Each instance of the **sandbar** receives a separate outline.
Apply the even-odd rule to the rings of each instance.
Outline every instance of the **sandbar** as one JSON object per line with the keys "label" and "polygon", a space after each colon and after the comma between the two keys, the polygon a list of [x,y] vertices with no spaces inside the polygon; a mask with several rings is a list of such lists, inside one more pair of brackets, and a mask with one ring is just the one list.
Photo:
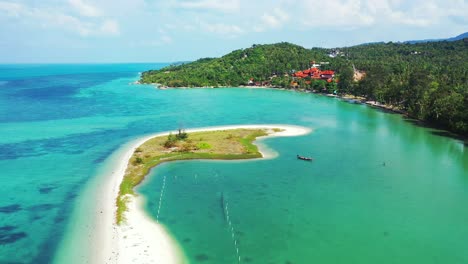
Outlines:
{"label": "sandbar", "polygon": [[[140,195],[129,195],[129,200],[125,214],[125,221],[119,225],[116,222],[116,199],[119,193],[119,186],[123,179],[129,161],[136,149],[145,142],[154,137],[167,135],[177,131],[168,131],[142,137],[125,145],[125,150],[120,150],[116,168],[105,176],[97,190],[96,198],[93,211],[97,216],[90,225],[86,248],[82,249],[84,253],[75,261],[83,263],[94,263],[98,264],[107,263],[118,264],[133,263],[183,264],[188,262],[181,248],[165,227],[150,217],[144,209],[145,199]],[[194,132],[226,130],[242,128],[255,129],[269,129],[278,128],[282,131],[272,133],[259,139],[271,137],[282,137],[306,135],[311,132],[310,128],[299,126],[276,124],[262,125],[235,125],[197,128],[184,130],[188,133]],[[258,139],[256,143],[263,158],[272,158],[276,155],[274,151],[266,149],[263,144],[258,144]]]}

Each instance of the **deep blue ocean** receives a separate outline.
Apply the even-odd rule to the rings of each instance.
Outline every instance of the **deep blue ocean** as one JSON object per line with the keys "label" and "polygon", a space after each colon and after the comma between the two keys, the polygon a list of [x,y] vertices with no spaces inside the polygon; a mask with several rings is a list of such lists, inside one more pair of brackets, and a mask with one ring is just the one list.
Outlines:
{"label": "deep blue ocean", "polygon": [[[273,160],[243,163],[205,162],[196,161],[165,164],[153,172],[139,191],[148,198],[147,211],[154,216],[154,207],[161,191],[161,176],[168,176],[168,188],[162,220],[193,263],[236,263],[230,238],[218,218],[216,204],[222,177],[226,195],[233,203],[232,213],[241,243],[240,253],[248,255],[243,259],[256,263],[467,263],[468,222],[468,154],[462,141],[440,136],[429,129],[415,126],[398,115],[385,113],[368,107],[318,95],[267,89],[185,89],[159,90],[149,85],[134,85],[140,72],[165,66],[156,64],[0,65],[0,231],[0,263],[52,263],[70,225],[79,225],[72,216],[78,202],[83,200],[83,191],[109,162],[108,158],[125,143],[146,134],[183,128],[244,124],[287,124],[307,126],[315,130],[311,135],[294,138],[269,139],[263,142],[280,154]],[[312,166],[297,162],[294,156],[298,153],[316,157]]]}

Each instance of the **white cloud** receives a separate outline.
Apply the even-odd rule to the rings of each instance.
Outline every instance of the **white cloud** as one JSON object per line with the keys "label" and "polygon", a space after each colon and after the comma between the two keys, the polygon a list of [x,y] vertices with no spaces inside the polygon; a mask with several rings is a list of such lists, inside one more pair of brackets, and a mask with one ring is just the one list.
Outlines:
{"label": "white cloud", "polygon": [[261,18],[261,23],[257,25],[254,27],[254,31],[255,31],[259,32],[264,31],[269,28],[281,28],[285,22],[289,21],[289,16],[284,10],[277,7],[273,9],[273,11],[268,13],[264,13]]}
{"label": "white cloud", "polygon": [[279,26],[280,22],[279,21],[275,16],[268,14],[264,13],[261,18],[261,19],[264,23],[266,25],[271,27],[275,27]]}
{"label": "white cloud", "polygon": [[101,13],[99,9],[92,5],[87,3],[83,2],[83,0],[69,0],[70,5],[78,11],[80,15],[90,17],[97,17],[101,16]]}
{"label": "white cloud", "polygon": [[168,35],[163,34],[158,38],[154,40],[134,40],[130,41],[129,45],[133,47],[159,47],[170,44],[173,42],[173,39]]}
{"label": "white cloud", "polygon": [[329,0],[322,4],[315,2],[310,2],[308,1],[304,3],[304,12],[308,14],[306,19],[303,19],[304,25],[311,27],[321,27],[325,26],[332,27],[351,28],[370,25],[374,23],[375,19],[374,17],[369,15],[367,10],[364,8],[364,4],[359,0]]}
{"label": "white cloud", "polygon": [[6,13],[6,15],[10,16],[17,17],[24,11],[22,5],[17,3],[7,2],[0,1],[0,12],[2,11]]}
{"label": "white cloud", "polygon": [[164,24],[164,26],[167,30],[168,29],[172,31],[177,30],[189,31],[193,31],[197,29],[196,28],[193,24],[185,23],[180,21],[176,23],[168,23]]}
{"label": "white cloud", "polygon": [[209,19],[202,19],[199,17],[191,18],[187,19],[186,17],[180,19],[163,24],[156,30],[162,37],[160,38],[164,39],[164,36],[173,35],[174,31],[177,34],[183,34],[187,33],[192,34],[197,34],[201,32],[212,35],[223,37],[227,37],[231,38],[236,37],[246,32],[240,25],[218,22],[213,18]]}
{"label": "white cloud", "polygon": [[103,22],[101,26],[100,31],[105,34],[112,35],[119,35],[120,33],[119,24],[114,20],[108,19]]}
{"label": "white cloud", "polygon": [[219,35],[231,37],[235,37],[239,35],[240,34],[244,33],[244,29],[243,31],[239,26],[235,25],[231,25],[222,23],[201,23],[201,28],[206,31],[212,33]]}
{"label": "white cloud", "polygon": [[48,15],[41,12],[36,11],[35,14],[36,18],[40,18],[42,21],[42,26],[45,28],[51,28],[53,27],[66,29],[74,32],[78,32],[79,35],[83,36],[87,36],[92,33],[92,29],[90,24],[85,23],[81,21],[77,18],[72,16],[61,14],[56,14],[52,16],[48,16]]}
{"label": "white cloud", "polygon": [[173,41],[171,37],[167,35],[163,35],[162,37],[161,35],[161,42],[167,44],[169,44],[173,42]]}
{"label": "white cloud", "polygon": [[328,0],[325,5],[320,5],[315,2],[306,2],[304,6],[304,12],[310,15],[303,21],[304,25],[312,28],[325,26],[339,28],[358,28],[368,26],[397,25],[403,25],[419,27],[426,27],[443,23],[451,16],[468,17],[468,5],[466,1],[462,0],[415,0],[411,1],[393,0]]}
{"label": "white cloud", "polygon": [[[63,12],[62,9],[32,7],[22,4],[3,1],[0,1],[0,16],[2,12],[11,17],[17,20],[21,20],[23,23],[33,27],[39,26],[43,29],[57,29],[76,33],[81,36],[88,36],[92,35],[96,36],[109,35],[120,35],[119,25],[117,21],[110,19],[102,19],[94,18],[90,21]],[[86,9],[86,8],[81,11],[88,16],[100,14],[93,9]]]}
{"label": "white cloud", "polygon": [[424,1],[420,0],[415,0],[411,8],[398,12],[391,13],[391,17],[394,18],[396,23],[399,18],[401,24],[413,25],[423,27],[438,25],[445,23],[452,17],[458,17],[468,19],[468,2],[461,0],[428,0]]}
{"label": "white cloud", "polygon": [[[371,15],[375,17],[376,23],[379,21],[383,23],[388,22],[394,24],[401,24],[413,26],[426,26],[430,24],[434,21],[434,17],[427,12],[419,12],[423,9],[434,5],[428,1],[423,6],[419,7],[416,11],[410,8],[400,6],[401,2],[393,0],[375,0],[373,1],[367,1],[366,7]],[[421,16],[415,13],[421,13]]]}
{"label": "white cloud", "polygon": [[161,44],[169,44],[173,42],[172,38],[169,36],[167,32],[164,28],[165,27],[167,27],[167,25],[163,25],[165,26],[161,27],[157,30],[160,35],[160,36],[159,40],[156,41],[160,43]]}
{"label": "white cloud", "polygon": [[175,7],[185,8],[183,9],[213,10],[225,12],[235,12],[240,10],[240,1],[238,0],[231,0],[227,1],[217,0],[198,0],[194,1],[192,0],[190,1],[186,1],[178,2]]}
{"label": "white cloud", "polygon": [[[66,32],[82,36],[120,36],[125,27],[127,36],[142,34],[162,28],[167,32],[156,32],[156,36],[151,39],[153,44],[174,43],[173,39],[183,38],[201,32],[205,33],[207,37],[237,37],[256,32],[265,33],[248,35],[255,41],[256,36],[264,36],[270,39],[296,41],[285,31],[300,30],[307,32],[323,32],[319,29],[334,31],[350,29],[359,29],[366,34],[373,34],[394,28],[406,32],[401,38],[411,34],[407,32],[417,32],[421,27],[427,35],[434,31],[434,35],[441,34],[441,29],[448,29],[443,34],[461,33],[466,27],[468,19],[468,0],[329,0],[322,2],[307,0],[284,0],[276,1],[258,0],[254,1],[240,0],[180,0],[158,1],[137,0],[129,1],[101,0],[45,0],[41,1],[23,0],[0,0],[0,23],[10,23],[12,28],[17,25],[31,29],[55,31],[59,34]],[[400,35],[388,37],[398,39]]]}

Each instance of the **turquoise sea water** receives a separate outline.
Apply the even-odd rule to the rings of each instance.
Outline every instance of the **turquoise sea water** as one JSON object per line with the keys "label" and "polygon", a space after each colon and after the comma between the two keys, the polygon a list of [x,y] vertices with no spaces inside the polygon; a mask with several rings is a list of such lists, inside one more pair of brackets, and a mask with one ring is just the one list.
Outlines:
{"label": "turquoise sea water", "polygon": [[[76,204],[83,199],[83,190],[109,163],[108,157],[123,144],[144,134],[175,129],[181,126],[186,128],[238,124],[263,124],[280,123],[306,126],[315,129],[312,134],[300,137],[267,139],[262,142],[280,154],[276,159],[241,162],[197,161],[169,163],[158,167],[138,190],[148,198],[147,210],[156,218],[163,177],[166,181],[159,221],[166,225],[193,263],[238,263],[239,255],[242,263],[468,263],[468,254],[465,249],[468,242],[468,154],[462,142],[436,135],[427,129],[415,126],[395,115],[317,95],[265,89],[197,89],[157,90],[150,86],[132,86],[140,71],[164,66],[160,64],[116,64],[108,65],[0,65],[0,214],[0,263],[50,263],[60,247],[62,237],[71,237],[67,228],[75,219],[71,217]],[[230,225],[223,215],[221,194],[229,207]],[[313,156],[316,160],[311,163],[296,160],[295,154]]]}

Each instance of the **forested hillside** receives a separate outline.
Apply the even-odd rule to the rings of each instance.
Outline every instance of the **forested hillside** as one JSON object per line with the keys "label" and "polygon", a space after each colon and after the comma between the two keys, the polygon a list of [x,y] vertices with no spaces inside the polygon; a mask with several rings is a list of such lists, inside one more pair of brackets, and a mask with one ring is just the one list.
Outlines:
{"label": "forested hillside", "polygon": [[[461,134],[468,135],[468,41],[464,40],[453,42],[438,42],[415,44],[397,44],[393,43],[362,46],[340,49],[346,56],[333,59],[333,65],[341,74],[339,86],[341,88],[340,92],[363,96],[371,100],[400,107],[413,117],[446,127]],[[350,76],[353,71],[353,66],[358,69],[366,72],[366,76],[362,81],[355,83]]]}
{"label": "forested hillside", "polygon": [[276,73],[288,73],[292,70],[298,70],[308,67],[311,59],[319,60],[328,58],[324,49],[308,49],[289,43],[277,43],[279,44],[261,45],[254,45],[250,48],[237,50],[230,53],[220,58],[204,58],[188,64],[167,67],[160,70],[146,72],[142,74],[141,83],[156,83],[171,87],[233,86],[245,85],[251,77],[257,80],[268,80],[270,76]]}
{"label": "forested hillside", "polygon": [[[435,42],[414,44],[404,43],[381,43],[334,49],[323,49],[319,48],[307,49],[293,44],[285,43],[266,45],[255,45],[250,48],[234,51],[220,58],[206,58],[187,64],[167,67],[162,69],[143,73],[140,82],[145,83],[156,83],[171,87],[234,86],[244,85],[252,78],[257,81],[267,81],[277,87],[309,89],[320,92],[357,95],[389,105],[395,106],[408,113],[409,116],[440,126],[464,135],[468,135],[468,39],[451,42]],[[291,76],[292,72],[309,68],[312,61],[330,62],[322,66],[322,70],[331,69],[337,71],[338,86],[335,82],[327,83],[323,80],[299,79]],[[355,69],[365,73],[364,78],[356,82],[354,77]]]}

